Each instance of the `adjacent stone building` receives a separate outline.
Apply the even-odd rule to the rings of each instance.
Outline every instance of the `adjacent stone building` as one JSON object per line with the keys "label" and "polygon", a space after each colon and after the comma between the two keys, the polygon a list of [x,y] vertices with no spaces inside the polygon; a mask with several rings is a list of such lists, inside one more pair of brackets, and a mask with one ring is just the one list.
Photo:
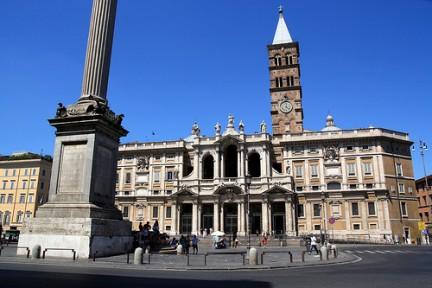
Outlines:
{"label": "adjacent stone building", "polygon": [[[419,219],[425,223],[425,229],[428,229],[430,234],[432,235],[432,175],[427,176],[416,180],[416,188],[418,200],[419,210]],[[427,183],[426,181],[427,178]]]}
{"label": "adjacent stone building", "polygon": [[[202,136],[197,122],[192,127],[191,135],[182,140],[172,141],[137,143],[127,143],[120,146],[116,190],[116,203],[125,218],[133,222],[133,226],[136,230],[140,222],[159,220],[160,230],[172,235],[183,233],[199,234],[207,228],[246,236],[249,226],[252,233],[268,233],[276,235],[298,236],[311,233],[317,234],[326,233],[332,238],[368,241],[410,241],[418,237],[418,215],[410,147],[412,143],[406,133],[380,128],[342,129],[337,127],[332,116],[328,115],[324,128],[320,131],[309,131],[303,127],[302,89],[300,79],[299,43],[292,40],[280,9],[278,24],[273,43],[268,46],[272,125],[270,133],[263,121],[260,125],[259,133],[245,134],[245,124],[241,121],[236,126],[233,115],[229,115],[226,127],[216,122],[213,136]],[[248,172],[252,178],[249,187],[246,180]]]}
{"label": "adjacent stone building", "polygon": [[46,157],[31,153],[16,153],[9,156],[0,156],[0,222],[3,226],[3,230],[20,230],[23,223],[34,216],[38,207],[48,200],[49,183],[51,172],[52,158]]}

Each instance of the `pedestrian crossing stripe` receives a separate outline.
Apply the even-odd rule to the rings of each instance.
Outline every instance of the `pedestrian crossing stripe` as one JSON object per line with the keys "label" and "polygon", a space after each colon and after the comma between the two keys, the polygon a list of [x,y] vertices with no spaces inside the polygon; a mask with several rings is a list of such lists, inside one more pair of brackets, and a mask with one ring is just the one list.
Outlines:
{"label": "pedestrian crossing stripe", "polygon": [[368,250],[363,251],[371,254],[375,254],[377,252],[370,251]]}

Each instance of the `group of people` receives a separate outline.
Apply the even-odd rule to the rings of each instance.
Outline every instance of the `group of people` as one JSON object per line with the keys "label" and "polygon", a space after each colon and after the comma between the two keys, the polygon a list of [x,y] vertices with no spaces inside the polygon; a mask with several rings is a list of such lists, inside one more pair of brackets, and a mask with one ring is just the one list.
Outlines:
{"label": "group of people", "polygon": [[177,248],[180,244],[182,249],[182,254],[184,254],[189,255],[190,251],[190,247],[192,246],[193,252],[192,250],[192,254],[198,254],[198,246],[199,238],[195,235],[191,235],[193,236],[187,235],[188,236],[181,235],[180,239],[178,241],[174,236],[170,243],[169,243],[172,248]]}

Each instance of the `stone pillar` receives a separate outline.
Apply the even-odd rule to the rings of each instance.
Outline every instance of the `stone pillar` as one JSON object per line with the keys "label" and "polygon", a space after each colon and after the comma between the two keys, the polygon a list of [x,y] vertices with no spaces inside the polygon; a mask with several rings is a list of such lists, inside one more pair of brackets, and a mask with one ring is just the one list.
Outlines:
{"label": "stone pillar", "polygon": [[292,205],[291,201],[286,201],[285,203],[285,207],[286,223],[285,221],[286,227],[286,234],[291,236],[294,235],[293,230],[293,226],[292,209]]}
{"label": "stone pillar", "polygon": [[265,200],[262,204],[262,232],[269,232],[268,225],[268,202],[266,201]]}
{"label": "stone pillar", "polygon": [[239,175],[240,177],[245,176],[246,176],[248,172],[245,167],[245,162],[246,164],[245,157],[245,151],[244,147],[241,147],[240,154],[240,169],[241,173]]}
{"label": "stone pillar", "polygon": [[384,228],[384,217],[383,204],[382,206],[383,201],[381,200],[377,200],[376,203],[377,207],[378,225],[377,230],[378,228],[380,232],[383,232]]}
{"label": "stone pillar", "polygon": [[213,211],[214,215],[213,220],[214,224],[213,225],[213,230],[216,231],[220,230],[219,227],[219,202],[215,201],[217,202],[214,202],[214,207]]}
{"label": "stone pillar", "polygon": [[239,214],[240,220],[240,231],[239,235],[241,236],[245,235],[245,230],[246,232],[245,225],[245,204],[246,203],[242,202],[240,204],[240,216]]}
{"label": "stone pillar", "polygon": [[223,152],[224,151],[220,152],[220,178],[224,178],[225,176],[224,157]]}
{"label": "stone pillar", "polygon": [[175,235],[179,234],[177,230],[178,230],[177,221],[177,207],[176,202],[173,202],[171,206],[172,215],[171,226],[171,235]]}
{"label": "stone pillar", "polygon": [[240,203],[237,203],[237,233],[238,235],[241,229],[241,210]]}
{"label": "stone pillar", "polygon": [[80,100],[86,100],[93,96],[97,100],[101,100],[106,101],[111,55],[114,31],[115,20],[116,14],[117,0],[94,0],[93,4],[91,21],[87,47],[82,90]]}
{"label": "stone pillar", "polygon": [[198,203],[197,210],[197,233],[201,235],[202,236],[200,233],[201,233],[201,229],[202,225],[201,221],[202,219],[201,214],[202,216],[202,204]]}
{"label": "stone pillar", "polygon": [[194,234],[196,235],[198,230],[197,229],[197,218],[198,214],[197,203],[194,201],[192,205],[192,234]]}
{"label": "stone pillar", "polygon": [[359,202],[361,206],[361,213],[362,225],[362,229],[363,231],[367,231],[368,229],[367,224],[368,226],[368,216],[367,205],[367,201],[363,201]]}
{"label": "stone pillar", "polygon": [[[388,202],[387,200],[383,202],[384,218],[384,229],[388,230],[386,231],[391,231],[390,215],[389,212]],[[397,190],[397,187],[396,188]]]}
{"label": "stone pillar", "polygon": [[242,176],[241,167],[242,166],[241,159],[241,154],[240,149],[242,148],[238,148],[237,153],[237,177],[241,177]]}
{"label": "stone pillar", "polygon": [[313,212],[312,205],[310,201],[306,201],[304,205],[305,205],[305,215],[307,220],[306,224],[306,228],[308,232],[308,233],[312,232],[313,228],[312,221],[313,216]]}
{"label": "stone pillar", "polygon": [[224,204],[223,201],[220,205],[220,218],[219,216],[220,225],[219,229],[220,231],[224,231]]}
{"label": "stone pillar", "polygon": [[267,206],[267,210],[268,226],[268,232],[271,233],[273,229],[272,228],[272,209],[271,205],[272,205],[270,201],[269,201]]}
{"label": "stone pillar", "polygon": [[344,213],[345,215],[346,229],[347,234],[351,229],[351,223],[350,218],[351,212],[350,207],[350,203],[349,201],[345,201],[344,206],[345,206],[345,210]]}
{"label": "stone pillar", "polygon": [[216,149],[216,156],[214,160],[214,179],[219,178],[221,177],[220,170],[220,151],[218,147]]}

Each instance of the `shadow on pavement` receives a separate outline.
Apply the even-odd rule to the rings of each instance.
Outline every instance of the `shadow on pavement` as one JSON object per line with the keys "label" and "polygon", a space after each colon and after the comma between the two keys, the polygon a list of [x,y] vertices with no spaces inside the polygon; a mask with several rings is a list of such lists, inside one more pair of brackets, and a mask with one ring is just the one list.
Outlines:
{"label": "shadow on pavement", "polygon": [[[143,287],[148,288],[152,287],[165,288],[180,288],[184,287],[193,288],[237,288],[241,287],[254,288],[272,288],[271,283],[259,281],[241,280],[207,280],[185,279],[166,279],[160,278],[138,277],[113,276],[103,275],[78,274],[62,273],[37,272],[25,271],[6,271],[4,270],[0,272],[0,278],[3,283],[7,283],[6,287],[22,287],[43,288],[56,286],[61,287],[81,288],[86,287],[96,288],[101,287],[105,288],[110,287]],[[142,275],[151,275],[152,271],[145,271]],[[171,273],[167,271],[167,276]]]}

